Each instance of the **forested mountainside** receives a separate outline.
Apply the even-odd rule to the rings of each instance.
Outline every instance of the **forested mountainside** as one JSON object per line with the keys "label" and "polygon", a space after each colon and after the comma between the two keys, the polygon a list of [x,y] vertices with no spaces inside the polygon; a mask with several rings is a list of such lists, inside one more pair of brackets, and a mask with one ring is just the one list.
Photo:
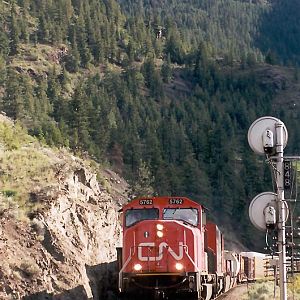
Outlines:
{"label": "forested mountainside", "polygon": [[[231,59],[246,59],[247,56],[253,56],[258,60],[263,61],[262,54],[258,46],[254,42],[258,32],[259,23],[263,13],[268,13],[270,9],[267,2],[244,1],[228,0],[197,0],[193,1],[161,0],[156,1],[148,0],[132,0],[126,1],[118,0],[122,8],[132,16],[138,16],[146,21],[149,26],[162,30],[162,34],[169,32],[170,24],[175,23],[177,28],[174,34],[174,39],[181,37],[181,51],[173,60],[180,61],[183,54],[189,50],[197,48],[200,42],[206,41],[209,45],[211,51],[217,56],[225,56]],[[170,51],[175,49],[170,45]]]}
{"label": "forested mountainside", "polygon": [[265,55],[269,55],[271,59],[284,64],[299,64],[300,60],[299,51],[300,24],[299,1],[295,0],[288,1],[280,0],[196,0],[192,1],[164,0],[132,0],[126,1],[118,0],[122,8],[132,16],[144,19],[150,27],[161,29],[163,34],[169,31],[169,24],[175,22],[177,35],[181,37],[182,43],[181,51],[187,51],[198,46],[199,42],[206,41],[210,46],[215,55],[232,59],[244,60],[248,58],[254,58],[258,61],[263,61]]}
{"label": "forested mountainside", "polygon": [[294,64],[299,65],[300,61],[300,51],[299,47],[300,37],[300,24],[299,19],[300,15],[300,2],[296,0],[287,1],[277,0],[272,2],[272,9],[267,13],[265,12],[261,19],[260,26],[260,33],[256,39],[256,43],[264,53],[272,53],[277,61],[292,65]]}
{"label": "forested mountainside", "polygon": [[[257,193],[271,188],[270,172],[265,164],[250,151],[246,138],[248,128],[255,119],[263,115],[274,115],[282,118],[291,129],[289,149],[294,153],[300,153],[299,131],[297,125],[299,99],[297,94],[287,94],[292,90],[298,91],[298,72],[297,68],[275,67],[276,62],[286,62],[288,55],[294,63],[298,60],[298,50],[283,43],[277,48],[267,48],[274,41],[265,21],[264,31],[260,31],[260,25],[273,12],[276,16],[276,8],[283,2],[247,1],[120,1],[121,6],[114,0],[13,0],[0,2],[0,24],[3,29],[0,33],[0,109],[10,117],[19,121],[28,128],[29,133],[52,146],[68,147],[77,154],[87,155],[104,164],[109,164],[132,183],[132,194],[186,195],[204,204],[219,224],[234,227],[238,222],[245,230],[237,233],[242,241],[250,247],[255,241],[248,238],[253,228],[248,219],[248,204]],[[275,101],[284,93],[286,99],[292,99],[286,107]],[[261,33],[270,34],[264,45],[257,42]],[[287,40],[297,39],[298,28],[294,27],[294,35],[285,36]],[[284,26],[293,26],[287,18]]]}

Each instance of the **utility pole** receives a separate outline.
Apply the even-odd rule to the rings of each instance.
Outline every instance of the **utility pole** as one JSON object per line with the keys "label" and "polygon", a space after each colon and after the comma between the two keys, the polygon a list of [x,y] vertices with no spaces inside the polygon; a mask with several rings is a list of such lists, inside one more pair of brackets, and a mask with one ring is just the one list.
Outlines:
{"label": "utility pole", "polygon": [[273,117],[263,117],[253,122],[248,131],[248,142],[253,151],[262,155],[266,155],[269,161],[276,166],[276,173],[275,177],[276,183],[276,193],[268,192],[262,193],[256,196],[252,201],[249,207],[249,217],[254,226],[260,230],[265,231],[267,235],[269,230],[277,229],[278,235],[278,245],[280,288],[280,300],[287,300],[287,284],[286,241],[286,224],[288,212],[288,207],[285,200],[284,191],[284,161],[283,150],[287,143],[288,137],[287,129],[282,121]]}
{"label": "utility pole", "polygon": [[284,124],[280,120],[275,124],[276,132],[276,141],[277,139],[276,148],[276,155],[277,163],[276,161],[277,174],[276,178],[277,188],[277,199],[278,221],[278,239],[279,261],[280,287],[280,300],[287,300],[287,282],[286,259],[286,230],[285,226],[286,220],[286,204],[284,196],[284,179],[283,156],[283,142],[284,144],[283,132]]}

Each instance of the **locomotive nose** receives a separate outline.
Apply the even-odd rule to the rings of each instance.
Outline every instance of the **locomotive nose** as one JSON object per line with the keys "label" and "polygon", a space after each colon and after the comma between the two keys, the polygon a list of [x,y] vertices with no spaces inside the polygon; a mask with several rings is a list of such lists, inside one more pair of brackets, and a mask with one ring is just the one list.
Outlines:
{"label": "locomotive nose", "polygon": [[[182,222],[174,220],[143,220],[136,228],[132,228],[132,232],[133,244],[137,245],[133,251],[132,264],[129,271],[129,276],[132,283],[137,286],[152,290],[158,289],[159,290],[171,289],[178,285],[188,289],[189,282],[185,279],[195,272],[194,267],[195,263],[190,258],[194,256],[194,241],[193,230]],[[187,286],[185,286],[184,281]]]}
{"label": "locomotive nose", "polygon": [[120,292],[131,296],[132,300],[138,294],[144,294],[146,291],[150,295],[167,295],[168,299],[174,294],[179,295],[186,294],[193,295],[195,294],[200,295],[200,272],[205,271],[204,244],[203,208],[199,204],[184,197],[154,197],[152,198],[139,198],[132,201],[123,207],[123,245],[121,267],[119,274],[119,288]]}
{"label": "locomotive nose", "polygon": [[137,229],[135,233],[135,237],[137,244],[136,260],[134,265],[139,264],[142,266],[139,270],[134,269],[138,272],[142,273],[145,272],[184,272],[186,268],[185,243],[186,229],[177,222],[169,221],[161,221],[159,222],[151,220],[152,221],[143,221],[144,224]]}

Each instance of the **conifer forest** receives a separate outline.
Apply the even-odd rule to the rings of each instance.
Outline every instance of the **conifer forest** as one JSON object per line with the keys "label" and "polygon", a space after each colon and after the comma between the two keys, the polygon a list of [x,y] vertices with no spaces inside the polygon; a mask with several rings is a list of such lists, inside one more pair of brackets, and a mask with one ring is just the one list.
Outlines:
{"label": "conifer forest", "polygon": [[247,129],[256,118],[269,114],[282,119],[289,131],[289,142],[286,153],[300,154],[300,96],[296,97],[291,91],[299,85],[300,43],[300,2],[296,0],[76,0],[7,0],[0,3],[0,110],[27,128],[29,133],[51,147],[66,147],[78,155],[91,158],[105,166],[109,166],[126,178],[131,185],[131,195],[170,195],[187,196],[205,205],[212,219],[226,229],[234,228],[238,240],[250,248],[257,244],[253,234],[255,230],[249,220],[248,209],[251,199],[258,193],[272,189],[271,171],[263,158],[252,153],[247,141]]}

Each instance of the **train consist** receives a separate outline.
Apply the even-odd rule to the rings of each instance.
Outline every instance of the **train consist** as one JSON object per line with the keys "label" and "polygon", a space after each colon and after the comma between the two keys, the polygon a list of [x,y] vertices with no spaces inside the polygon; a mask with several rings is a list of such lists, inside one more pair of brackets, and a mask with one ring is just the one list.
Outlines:
{"label": "train consist", "polygon": [[[238,253],[224,250],[224,240],[223,235],[216,224],[207,221],[203,206],[185,197],[154,197],[152,198],[142,198],[133,200],[122,208],[123,216],[123,247],[118,249],[119,273],[119,286],[120,296],[126,299],[135,299],[139,296],[152,299],[177,299],[181,297],[188,299],[213,299],[227,291],[238,283],[247,280],[254,280],[257,276],[256,270],[260,270],[257,257],[248,253]],[[263,276],[260,271],[259,276]]]}

